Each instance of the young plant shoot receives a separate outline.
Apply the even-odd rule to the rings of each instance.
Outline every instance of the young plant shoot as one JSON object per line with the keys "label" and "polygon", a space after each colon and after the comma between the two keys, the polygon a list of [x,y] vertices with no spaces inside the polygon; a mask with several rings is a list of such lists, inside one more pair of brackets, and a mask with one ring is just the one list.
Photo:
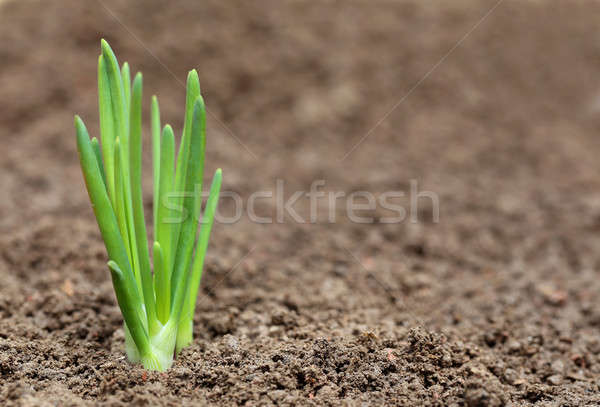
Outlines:
{"label": "young plant shoot", "polygon": [[151,119],[153,158],[153,191],[154,241],[150,250],[148,242],[142,197],[142,144],[141,135],[142,75],[138,72],[132,82],[127,62],[120,68],[115,55],[107,42],[102,40],[98,68],[98,81],[101,145],[96,138],[90,140],[87,129],[79,116],[75,117],[77,145],[84,179],[101,234],[110,259],[108,263],[118,303],[124,319],[126,352],[131,362],[141,362],[146,369],[164,371],[170,367],[176,354],[192,341],[194,311],[206,252],[221,185],[222,174],[219,168],[215,172],[203,215],[199,233],[197,233],[202,203],[201,190],[203,177],[205,146],[205,109],[196,70],[190,71],[188,76],[184,128],[178,153],[176,158],[174,135],[171,126],[167,125],[162,129],[157,97],[152,98]]}

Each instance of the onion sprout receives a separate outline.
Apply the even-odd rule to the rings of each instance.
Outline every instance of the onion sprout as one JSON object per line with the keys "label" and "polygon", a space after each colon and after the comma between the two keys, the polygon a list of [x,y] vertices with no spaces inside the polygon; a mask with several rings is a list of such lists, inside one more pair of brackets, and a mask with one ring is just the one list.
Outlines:
{"label": "onion sprout", "polygon": [[193,70],[188,73],[184,129],[176,161],[173,129],[167,124],[162,131],[157,97],[152,97],[151,114],[151,126],[153,157],[153,194],[154,240],[150,257],[142,196],[142,139],[142,74],[137,72],[132,82],[127,62],[120,68],[116,57],[106,40],[102,40],[98,68],[98,83],[101,145],[95,137],[90,140],[87,129],[79,116],[75,117],[76,138],[81,167],[96,219],[110,259],[108,263],[118,304],[124,319],[126,353],[131,362],[141,362],[145,369],[163,371],[171,366],[174,357],[184,347],[191,343],[193,334],[193,317],[204,260],[221,186],[222,174],[220,169],[216,169],[202,218],[200,223],[202,201],[201,190],[204,169],[206,112],[197,72]]}

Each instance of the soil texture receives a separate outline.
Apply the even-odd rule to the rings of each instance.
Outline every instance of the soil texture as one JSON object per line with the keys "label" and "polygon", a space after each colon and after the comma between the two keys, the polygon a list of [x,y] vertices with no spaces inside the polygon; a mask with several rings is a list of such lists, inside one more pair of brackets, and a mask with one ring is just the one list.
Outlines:
{"label": "soil texture", "polygon": [[[249,405],[600,406],[600,87],[600,3],[589,1],[311,1],[7,0],[0,3],[0,404],[5,406],[136,405]],[[166,373],[147,372],[125,360],[121,317],[111,285],[106,254],[83,183],[75,145],[73,115],[81,114],[93,135],[98,135],[96,67],[101,37],[109,41],[119,57],[144,74],[145,134],[149,134],[149,95],[158,94],[164,121],[182,129],[186,71],[197,67],[209,111],[206,174],[223,167],[224,189],[242,197],[244,214],[238,222],[214,225],[195,320],[195,339]],[[293,208],[307,222],[297,222],[288,212],[279,223],[276,199],[260,198],[252,210],[275,221],[266,225],[249,220],[247,200],[256,191],[274,191],[283,184],[286,199],[296,191],[308,191],[314,180],[325,180],[324,191],[406,192],[402,205],[409,205],[411,181],[439,198],[439,220],[432,199],[420,197],[416,222],[384,223],[391,211],[378,207],[360,212],[375,221],[367,224],[350,221],[345,207],[318,200],[315,222],[309,222],[310,201],[300,198]],[[149,143],[145,144],[145,198],[152,202]],[[234,200],[221,199],[222,214],[235,216]]]}

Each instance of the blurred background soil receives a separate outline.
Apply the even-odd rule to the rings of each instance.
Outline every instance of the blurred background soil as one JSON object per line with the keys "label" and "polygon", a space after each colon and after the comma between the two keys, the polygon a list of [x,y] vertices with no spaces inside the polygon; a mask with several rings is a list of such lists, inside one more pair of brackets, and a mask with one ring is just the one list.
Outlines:
{"label": "blurred background soil", "polygon": [[[1,405],[199,405],[316,405],[575,406],[600,404],[600,159],[600,4],[592,1],[314,1],[4,0],[0,6],[0,396]],[[348,221],[344,207],[337,207],[337,223],[327,223],[328,201],[319,201],[319,222],[255,224],[244,215],[239,222],[214,226],[196,315],[195,340],[167,373],[151,373],[126,362],[120,313],[115,303],[102,243],[80,174],[73,130],[73,114],[81,114],[93,135],[98,135],[96,67],[100,38],[108,39],[119,58],[144,73],[146,136],[150,95],[159,94],[163,121],[182,129],[186,71],[197,67],[210,114],[208,125],[207,175],[222,166],[225,188],[247,199],[253,191],[275,190],[277,179],[283,180],[287,197],[318,179],[326,180],[325,191],[409,191],[411,179],[440,197],[440,220],[435,223],[426,199],[419,208],[419,222],[359,224]],[[261,199],[255,212],[266,217],[276,213],[275,200]],[[146,198],[151,201],[150,161],[146,160]],[[294,208],[307,219],[308,200],[300,200]],[[232,200],[221,200],[222,214],[233,214]],[[390,214],[378,208],[364,213],[378,219]]]}

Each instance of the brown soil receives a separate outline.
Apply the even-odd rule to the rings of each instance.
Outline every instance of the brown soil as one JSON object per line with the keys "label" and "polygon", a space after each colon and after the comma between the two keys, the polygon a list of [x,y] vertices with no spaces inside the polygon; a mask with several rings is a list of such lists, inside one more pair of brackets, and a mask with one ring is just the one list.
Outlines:
{"label": "brown soil", "polygon": [[[0,405],[273,405],[345,405],[573,406],[600,405],[600,141],[600,4],[593,2],[504,1],[343,161],[337,161],[495,5],[496,1],[233,1],[85,0],[10,0],[0,5],[0,232]],[[197,67],[212,116],[209,123],[208,168],[224,167],[224,188],[248,197],[254,190],[275,189],[276,179],[284,179],[287,195],[321,177],[329,190],[407,191],[411,179],[440,196],[441,222],[433,222],[425,205],[418,223],[364,225],[349,222],[340,208],[337,223],[300,224],[290,221],[260,226],[247,220],[214,227],[196,318],[195,341],[166,373],[147,373],[124,358],[122,324],[106,266],[106,256],[79,171],[72,124],[73,113],[79,113],[97,135],[96,58],[101,37],[107,38],[120,57],[145,73],[146,96],[159,93],[163,115],[180,129],[186,70]],[[257,213],[273,214],[274,202],[262,200]],[[221,201],[224,212],[232,209],[230,200]],[[295,206],[306,217],[307,203]]]}

